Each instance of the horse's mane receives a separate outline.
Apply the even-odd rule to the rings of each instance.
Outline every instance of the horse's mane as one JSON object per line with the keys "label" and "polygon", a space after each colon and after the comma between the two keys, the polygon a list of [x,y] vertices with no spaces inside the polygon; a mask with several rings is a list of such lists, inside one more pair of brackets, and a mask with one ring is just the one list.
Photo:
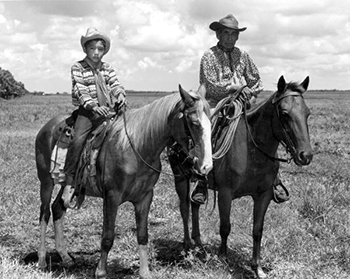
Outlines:
{"label": "horse's mane", "polygon": [[[270,95],[265,99],[260,102],[259,104],[248,111],[248,115],[250,115],[257,111],[258,110],[267,103],[271,101],[273,101],[272,100],[278,92],[279,91],[276,91]],[[297,82],[290,82],[286,84],[285,91],[290,90],[296,92],[302,93],[305,91],[303,87]]]}
{"label": "horse's mane", "polygon": [[[128,110],[125,112],[125,120],[126,124],[124,122],[124,116],[119,116],[119,119],[115,122],[111,128],[109,140],[113,140],[114,136],[117,136],[117,142],[118,148],[127,149],[130,145],[128,136],[136,148],[143,148],[141,147],[152,145],[158,134],[163,132],[167,129],[168,119],[171,114],[175,114],[179,112],[181,108],[179,104],[181,99],[179,93],[174,93],[156,100],[140,108]],[[126,126],[127,135],[125,131],[125,124]]]}

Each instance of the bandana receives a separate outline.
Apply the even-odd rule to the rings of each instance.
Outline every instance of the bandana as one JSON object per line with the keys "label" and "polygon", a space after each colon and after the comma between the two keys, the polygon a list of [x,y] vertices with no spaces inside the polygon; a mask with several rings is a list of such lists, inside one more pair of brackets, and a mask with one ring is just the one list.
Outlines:
{"label": "bandana", "polygon": [[103,75],[100,70],[100,69],[95,68],[88,60],[89,59],[85,59],[86,63],[89,65],[92,70],[93,71],[96,85],[97,97],[98,101],[101,106],[105,106],[110,107],[111,105],[110,101],[108,97],[108,89]]}

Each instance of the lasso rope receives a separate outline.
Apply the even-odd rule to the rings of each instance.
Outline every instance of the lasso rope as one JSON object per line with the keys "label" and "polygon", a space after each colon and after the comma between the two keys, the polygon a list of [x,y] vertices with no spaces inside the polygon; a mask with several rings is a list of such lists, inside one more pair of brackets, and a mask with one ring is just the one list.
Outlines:
{"label": "lasso rope", "polygon": [[[219,115],[222,110],[227,106],[234,109],[234,112],[232,116],[224,116],[229,122],[227,131],[219,138],[223,137],[223,141],[217,149],[217,142],[213,143],[215,144],[215,151],[213,155],[213,160],[217,160],[223,157],[228,151],[232,143],[232,139],[236,131],[239,121],[241,114],[242,116],[243,107],[242,102],[240,97],[232,101],[229,99],[233,99],[229,97],[222,100],[218,103],[212,116],[212,126],[214,130],[217,125],[220,118]],[[211,133],[215,132],[213,129]]]}

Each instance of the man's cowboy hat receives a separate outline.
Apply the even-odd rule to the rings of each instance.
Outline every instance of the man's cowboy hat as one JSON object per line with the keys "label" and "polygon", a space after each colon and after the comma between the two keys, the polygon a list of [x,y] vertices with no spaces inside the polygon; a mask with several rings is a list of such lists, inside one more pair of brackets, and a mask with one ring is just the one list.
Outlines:
{"label": "man's cowboy hat", "polygon": [[81,36],[81,45],[83,48],[84,49],[85,44],[89,41],[93,40],[100,39],[104,40],[106,44],[104,54],[105,54],[109,51],[110,47],[110,38],[105,34],[99,31],[95,28],[93,27],[89,27],[91,28],[88,28],[85,36]]}
{"label": "man's cowboy hat", "polygon": [[240,32],[245,30],[247,29],[246,27],[240,28],[237,20],[232,14],[230,14],[225,17],[221,19],[217,22],[217,21],[212,22],[209,27],[211,30],[216,31],[220,30],[222,28],[227,28],[234,29]]}

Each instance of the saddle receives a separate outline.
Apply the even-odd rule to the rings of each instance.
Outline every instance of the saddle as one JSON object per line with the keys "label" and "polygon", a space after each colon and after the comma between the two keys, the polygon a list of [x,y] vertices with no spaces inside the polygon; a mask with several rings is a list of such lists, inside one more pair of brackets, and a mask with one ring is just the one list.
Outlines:
{"label": "saddle", "polygon": [[[75,190],[78,195],[78,204],[80,204],[84,201],[85,186],[90,185],[93,192],[98,196],[102,195],[102,191],[98,187],[96,181],[96,161],[103,142],[106,136],[110,121],[116,114],[111,114],[104,122],[92,131],[88,137],[80,159],[78,164],[77,173],[75,179]],[[74,111],[69,117],[57,125],[53,134],[53,137],[56,142],[51,155],[51,176],[54,180],[55,184],[60,183],[65,181],[64,166],[68,148],[74,136],[74,126],[77,116],[77,111]]]}

